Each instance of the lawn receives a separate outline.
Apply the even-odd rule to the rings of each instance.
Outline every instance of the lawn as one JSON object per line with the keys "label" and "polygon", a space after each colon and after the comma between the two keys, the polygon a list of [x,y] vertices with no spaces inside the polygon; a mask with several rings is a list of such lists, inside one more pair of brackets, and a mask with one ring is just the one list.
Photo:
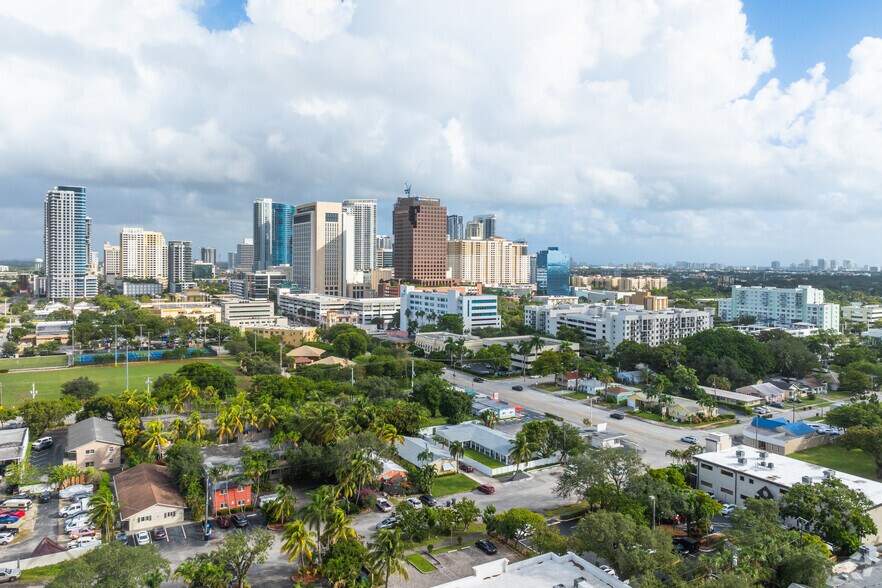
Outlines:
{"label": "lawn", "polygon": [[574,391],[568,393],[562,395],[575,400],[583,400],[587,399],[588,395],[587,393]]}
{"label": "lawn", "polygon": [[4,358],[0,359],[0,370],[27,369],[50,367],[66,367],[68,364],[68,359],[66,355],[52,355],[48,356],[25,357],[17,358]]}
{"label": "lawn", "polygon": [[472,449],[464,449],[464,455],[488,467],[493,468],[505,467],[505,464],[482,454]]}
{"label": "lawn", "polygon": [[[126,387],[126,368],[124,364],[117,366],[101,366],[79,367],[47,371],[0,374],[0,383],[2,387],[4,405],[13,406],[30,397],[31,383],[35,385],[39,399],[53,399],[59,397],[61,385],[70,380],[85,376],[100,384],[100,393],[115,395],[121,393]],[[225,367],[237,375],[237,383],[240,387],[244,384],[228,360],[209,359],[205,360],[182,360],[145,363],[129,363],[129,385],[132,389],[145,390],[148,375],[154,381],[161,375],[173,372],[189,361],[204,361]]]}
{"label": "lawn", "polygon": [[562,390],[561,387],[553,383],[542,383],[534,385],[534,387],[541,390],[549,392],[556,392]]}
{"label": "lawn", "polygon": [[61,571],[61,563],[22,570],[21,579],[21,583],[30,583],[45,582],[55,578]]}
{"label": "lawn", "polygon": [[441,497],[456,493],[467,492],[475,489],[479,485],[473,479],[461,473],[457,474],[437,477],[433,485],[431,494],[436,497]]}
{"label": "lawn", "polygon": [[872,480],[876,480],[876,469],[874,461],[860,450],[847,450],[835,444],[824,445],[791,454],[790,457]]}
{"label": "lawn", "polygon": [[435,417],[431,417],[427,418],[426,423],[426,427],[436,427],[447,423],[446,417],[440,416]]}
{"label": "lawn", "polygon": [[413,565],[422,573],[430,573],[436,571],[437,568],[432,564],[423,556],[417,553],[406,556],[406,559]]}

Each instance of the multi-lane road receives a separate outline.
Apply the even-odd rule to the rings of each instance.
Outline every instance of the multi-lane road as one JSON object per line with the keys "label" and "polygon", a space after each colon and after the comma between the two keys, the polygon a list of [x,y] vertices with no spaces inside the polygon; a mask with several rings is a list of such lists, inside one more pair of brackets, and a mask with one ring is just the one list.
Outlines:
{"label": "multi-lane road", "polygon": [[[500,400],[538,412],[555,414],[574,426],[582,427],[584,418],[591,418],[592,422],[608,422],[610,430],[626,433],[629,440],[641,449],[644,461],[655,468],[670,465],[671,459],[664,454],[669,449],[687,447],[680,439],[683,435],[696,434],[701,439],[701,431],[653,422],[627,416],[622,420],[611,419],[610,414],[618,411],[596,406],[590,407],[587,402],[574,400],[532,388],[536,383],[551,382],[553,378],[534,379],[518,377],[504,380],[487,380],[482,383],[474,382],[472,375],[453,370],[447,369],[442,376],[453,384],[491,396],[496,392]],[[740,423],[712,430],[733,435],[740,434],[747,417],[741,417]],[[523,391],[511,390],[514,385],[523,385]]]}

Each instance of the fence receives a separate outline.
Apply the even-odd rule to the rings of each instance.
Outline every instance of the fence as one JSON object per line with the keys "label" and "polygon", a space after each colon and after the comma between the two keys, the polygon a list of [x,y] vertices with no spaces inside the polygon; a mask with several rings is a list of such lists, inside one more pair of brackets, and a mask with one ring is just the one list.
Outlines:
{"label": "fence", "polygon": [[518,470],[523,470],[555,464],[559,463],[561,457],[557,456],[546,458],[537,459],[522,463],[518,466],[512,465],[497,467],[490,467],[464,455],[460,460],[465,463],[472,466],[478,471],[486,475],[493,477],[503,474],[512,473]]}
{"label": "fence", "polygon": [[199,357],[216,356],[217,352],[211,348],[194,347],[196,348],[183,348],[143,351],[135,351],[112,353],[81,354],[74,356],[73,361],[74,365],[102,365],[117,362],[125,362],[127,357],[130,363],[139,362],[184,359]]}
{"label": "fence", "polygon": [[0,568],[17,568],[21,570],[31,569],[60,563],[81,557],[93,547],[82,547],[61,552],[0,563]]}

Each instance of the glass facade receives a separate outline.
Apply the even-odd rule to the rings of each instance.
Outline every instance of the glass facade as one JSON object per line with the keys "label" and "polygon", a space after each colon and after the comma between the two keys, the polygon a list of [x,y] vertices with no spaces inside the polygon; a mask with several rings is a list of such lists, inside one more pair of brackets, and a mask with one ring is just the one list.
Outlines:
{"label": "glass facade", "polygon": [[285,265],[291,265],[292,249],[292,218],[295,213],[296,207],[292,205],[277,203],[272,203],[272,242],[271,246],[272,254],[272,266]]}
{"label": "glass facade", "polygon": [[570,256],[560,251],[558,247],[550,247],[546,250],[537,253],[537,290],[541,293],[553,296],[565,296],[570,294]]}

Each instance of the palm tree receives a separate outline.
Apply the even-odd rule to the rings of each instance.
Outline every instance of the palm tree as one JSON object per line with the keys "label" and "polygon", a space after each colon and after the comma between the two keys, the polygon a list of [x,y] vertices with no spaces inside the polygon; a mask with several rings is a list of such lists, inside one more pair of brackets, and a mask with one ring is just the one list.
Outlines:
{"label": "palm tree", "polygon": [[274,414],[272,408],[269,403],[263,403],[255,413],[255,425],[261,430],[267,429],[268,430],[273,430],[278,424],[278,420]]}
{"label": "palm tree", "polygon": [[282,537],[282,541],[281,552],[288,556],[290,562],[297,560],[299,565],[297,567],[298,573],[302,575],[303,571],[304,561],[312,562],[313,552],[317,550],[316,542],[313,539],[313,533],[307,529],[303,521],[298,520],[292,522],[287,525]]}
{"label": "palm tree", "polygon": [[384,587],[388,588],[390,575],[393,574],[400,575],[406,580],[408,579],[402,542],[399,529],[380,529],[374,535],[369,554],[372,570],[378,575],[384,578]]}
{"label": "palm tree", "polygon": [[464,447],[461,441],[456,440],[451,443],[449,447],[449,451],[453,460],[456,461],[464,455]]}
{"label": "palm tree", "polygon": [[172,422],[169,429],[174,440],[182,439],[186,437],[187,427],[187,423],[183,419],[179,418],[175,418]]}
{"label": "palm tree", "polygon": [[535,450],[534,444],[527,440],[526,436],[521,431],[515,436],[509,456],[515,460],[516,468],[512,475],[512,479],[514,479],[519,471],[519,467],[523,463],[530,461]]}
{"label": "palm tree", "polygon": [[328,518],[329,514],[334,502],[334,498],[330,488],[326,486],[322,486],[310,494],[310,501],[303,507],[299,511],[303,520],[309,527],[315,531],[315,535],[319,538],[318,553],[319,562],[321,563],[322,557],[321,543],[322,531],[322,526]]}
{"label": "palm tree", "polygon": [[358,452],[351,458],[349,466],[349,478],[357,485],[358,491],[355,498],[360,501],[362,488],[372,483],[376,478],[379,473],[380,467],[379,462],[374,458],[362,452]]}
{"label": "palm tree", "polygon": [[179,395],[180,399],[186,402],[190,406],[193,400],[199,396],[199,389],[188,380],[185,380],[179,391]]}
{"label": "palm tree", "polygon": [[518,356],[519,354],[522,359],[522,375],[526,378],[526,370],[528,362],[528,355],[529,357],[533,348],[532,343],[530,339],[525,339],[520,342],[517,347]]}
{"label": "palm tree", "polygon": [[192,412],[187,419],[187,438],[195,438],[197,442],[201,441],[203,437],[207,436],[208,432],[207,427],[201,418],[201,415],[197,412]]}
{"label": "palm tree", "polygon": [[604,391],[607,391],[608,385],[614,381],[614,377],[611,370],[607,369],[603,369],[598,375],[597,378],[600,382],[604,384]]}
{"label": "palm tree", "polygon": [[270,503],[268,510],[271,517],[275,520],[284,525],[286,520],[293,518],[295,511],[296,498],[291,488],[283,484],[278,484],[275,488],[276,499]]}
{"label": "palm tree", "polygon": [[174,395],[170,402],[170,408],[172,412],[177,413],[183,413],[185,409],[185,402],[180,396]]}
{"label": "palm tree", "polygon": [[498,418],[495,412],[489,409],[487,409],[481,413],[481,419],[483,424],[489,428],[494,428],[494,425],[498,422]]}
{"label": "palm tree", "polygon": [[106,542],[110,541],[112,531],[115,525],[119,511],[119,508],[111,493],[106,489],[95,494],[89,501],[88,521],[93,527],[101,530],[102,534],[102,540]]}
{"label": "palm tree", "polygon": [[146,440],[141,447],[149,449],[147,450],[152,454],[157,448],[160,460],[162,456],[162,448],[168,444],[168,434],[165,432],[163,423],[159,420],[155,420],[148,422],[145,428]]}
{"label": "palm tree", "polygon": [[387,444],[392,448],[397,444],[403,444],[403,436],[399,434],[394,425],[385,422],[382,427],[377,430],[377,436],[380,441]]}
{"label": "palm tree", "polygon": [[216,429],[215,432],[219,443],[223,443],[224,438],[226,437],[228,442],[232,438],[233,432],[230,424],[230,420],[227,409],[223,409],[217,416],[215,420]]}
{"label": "palm tree", "polygon": [[118,422],[118,426],[123,436],[124,441],[127,446],[134,444],[141,432],[140,421],[138,418],[123,418]]}
{"label": "palm tree", "polygon": [[325,530],[322,539],[323,544],[329,548],[337,542],[353,539],[357,536],[355,530],[350,526],[351,521],[340,508],[333,508],[327,517]]}

